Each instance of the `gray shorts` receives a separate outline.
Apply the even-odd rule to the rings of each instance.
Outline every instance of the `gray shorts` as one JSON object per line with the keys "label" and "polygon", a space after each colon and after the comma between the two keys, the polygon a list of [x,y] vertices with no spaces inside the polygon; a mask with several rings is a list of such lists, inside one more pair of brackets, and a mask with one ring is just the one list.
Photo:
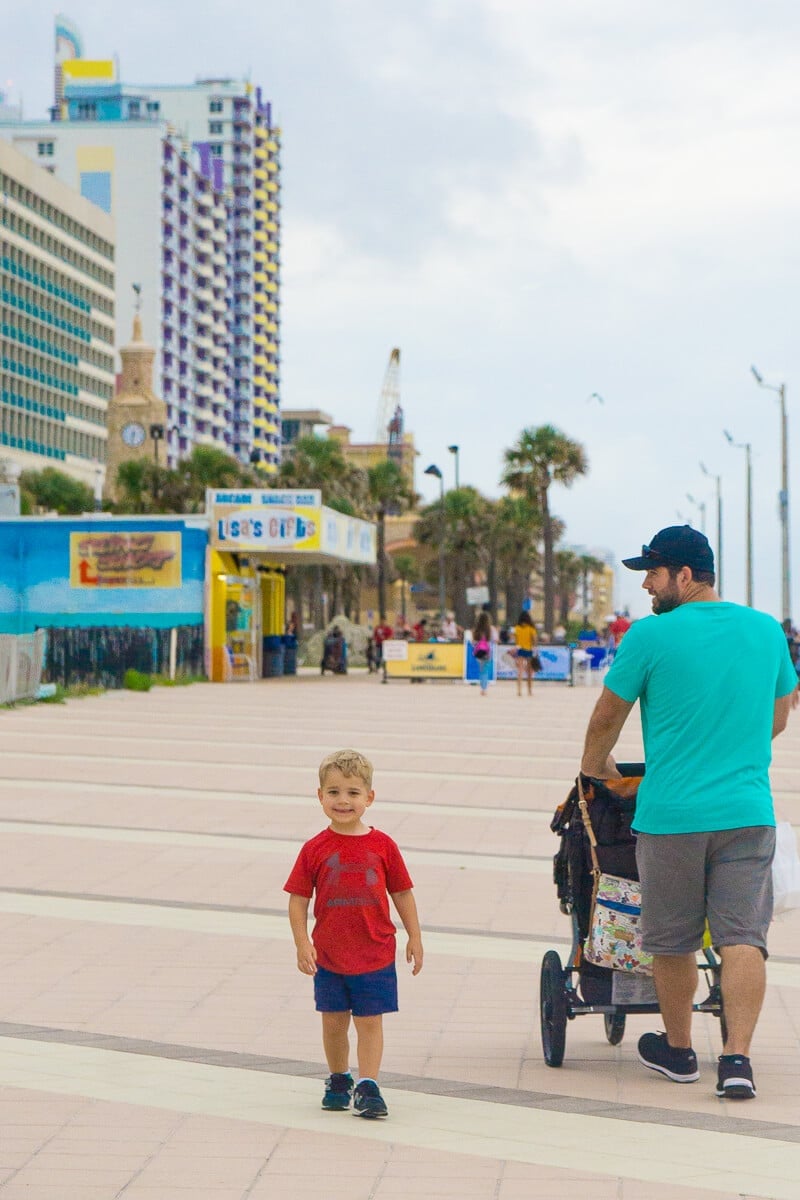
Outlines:
{"label": "gray shorts", "polygon": [[731,830],[670,835],[637,834],[636,860],[642,886],[642,921],[643,949],[656,955],[682,955],[701,949],[707,918],[713,946],[754,945],[767,957],[766,936],[772,916],[773,900],[771,867],[775,846],[775,828],[768,825]]}

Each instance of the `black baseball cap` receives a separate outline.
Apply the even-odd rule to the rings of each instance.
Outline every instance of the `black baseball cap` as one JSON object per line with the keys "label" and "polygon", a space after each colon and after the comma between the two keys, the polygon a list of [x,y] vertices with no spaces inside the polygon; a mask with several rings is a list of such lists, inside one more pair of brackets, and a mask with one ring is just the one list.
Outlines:
{"label": "black baseball cap", "polygon": [[714,554],[706,536],[688,525],[668,527],[659,531],[648,544],[643,544],[641,555],[622,560],[624,566],[635,571],[646,571],[662,565],[677,567],[688,566],[694,570],[714,572]]}

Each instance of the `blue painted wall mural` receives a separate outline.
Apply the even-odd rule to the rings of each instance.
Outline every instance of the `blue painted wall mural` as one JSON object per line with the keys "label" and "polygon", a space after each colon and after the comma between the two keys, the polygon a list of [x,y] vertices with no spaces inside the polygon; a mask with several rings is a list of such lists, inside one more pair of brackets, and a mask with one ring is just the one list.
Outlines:
{"label": "blue painted wall mural", "polygon": [[[187,522],[179,518],[135,518],[131,520],[78,518],[4,520],[0,522],[0,633],[27,633],[38,627],[122,625],[159,628],[202,623],[207,530],[201,522]],[[163,579],[159,579],[159,571],[166,571],[164,546],[177,549]],[[98,551],[98,536],[109,540],[106,561]],[[88,543],[92,553],[91,559],[77,559]],[[92,535],[83,542],[71,534]],[[178,538],[180,562],[176,569]],[[148,541],[154,549],[148,554]]]}

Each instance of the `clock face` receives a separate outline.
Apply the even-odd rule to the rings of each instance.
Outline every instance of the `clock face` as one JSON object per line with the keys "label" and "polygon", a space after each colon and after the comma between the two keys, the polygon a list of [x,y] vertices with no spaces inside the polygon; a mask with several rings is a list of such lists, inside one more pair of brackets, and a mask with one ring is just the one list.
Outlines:
{"label": "clock face", "polygon": [[122,439],[127,446],[135,448],[141,446],[145,440],[146,434],[145,428],[140,424],[136,422],[131,422],[123,426],[121,433]]}

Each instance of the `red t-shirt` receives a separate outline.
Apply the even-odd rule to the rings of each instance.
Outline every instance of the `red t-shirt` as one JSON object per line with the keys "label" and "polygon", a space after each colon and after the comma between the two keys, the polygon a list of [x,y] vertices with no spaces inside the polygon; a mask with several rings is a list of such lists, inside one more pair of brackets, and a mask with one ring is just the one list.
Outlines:
{"label": "red t-shirt", "polygon": [[381,969],[394,962],[396,950],[396,930],[390,915],[388,895],[409,890],[413,885],[399,849],[393,839],[372,827],[367,835],[339,835],[328,828],[304,844],[284,888],[286,892],[314,899],[315,924],[311,935],[319,965],[340,974],[360,974]]}
{"label": "red t-shirt", "polygon": [[374,636],[376,644],[381,645],[384,641],[392,638],[393,631],[391,626],[387,625],[378,625],[374,631]]}

